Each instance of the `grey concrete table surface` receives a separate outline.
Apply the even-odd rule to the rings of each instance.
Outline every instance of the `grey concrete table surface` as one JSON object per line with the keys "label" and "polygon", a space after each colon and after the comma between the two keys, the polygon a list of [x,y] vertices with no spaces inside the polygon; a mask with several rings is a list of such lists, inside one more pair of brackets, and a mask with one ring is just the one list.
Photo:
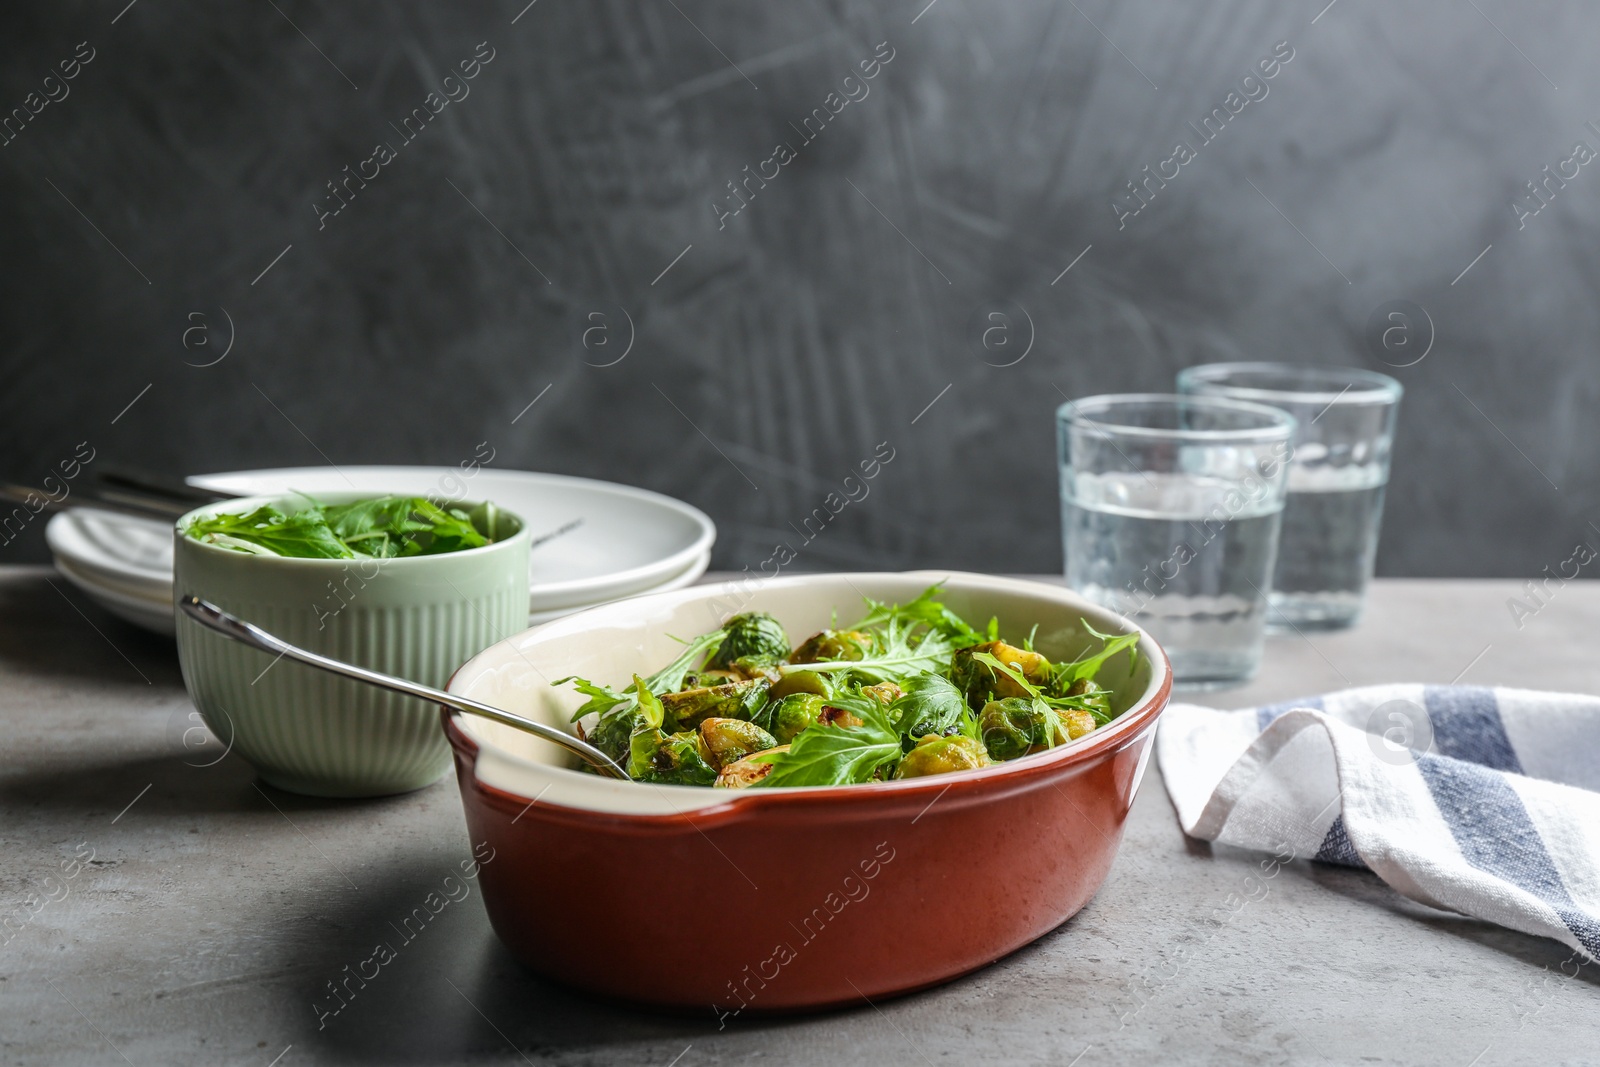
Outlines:
{"label": "grey concrete table surface", "polygon": [[[340,979],[471,854],[453,779],[408,795],[358,803],[305,799],[258,786],[247,764],[199,744],[171,642],[117,624],[43,568],[0,567],[0,940],[0,1056],[14,1064],[610,1064],[692,1067],[712,1063],[830,1064],[1423,1063],[1463,1067],[1513,1063],[1594,1063],[1600,1056],[1600,989],[1591,966],[1572,973],[1565,947],[1409,903],[1367,873],[1295,860],[1233,909],[1260,857],[1183,838],[1152,760],[1112,873],[1093,902],[1064,926],[988,969],[934,990],[849,1011],[781,1019],[654,1014],[590,998],[529,975],[495,940],[476,894],[449,904],[339,1013],[318,1017],[330,981]],[[1365,622],[1350,632],[1272,638],[1261,676],[1247,687],[1205,698],[1218,706],[1242,706],[1350,685],[1407,680],[1599,691],[1600,584],[1568,584],[1519,631],[1507,606],[1516,582],[1387,581],[1376,583]],[[935,936],[939,922],[960,922],[960,900],[898,919],[908,937]]]}

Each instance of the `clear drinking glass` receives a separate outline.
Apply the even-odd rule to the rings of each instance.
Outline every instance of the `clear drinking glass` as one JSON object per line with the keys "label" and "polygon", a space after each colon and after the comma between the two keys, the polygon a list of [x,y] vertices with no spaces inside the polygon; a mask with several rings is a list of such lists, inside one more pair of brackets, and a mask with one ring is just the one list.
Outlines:
{"label": "clear drinking glass", "polygon": [[1178,392],[1262,403],[1288,411],[1296,420],[1279,551],[1273,582],[1269,626],[1309,629],[1334,629],[1352,625],[1358,618],[1373,570],[1401,385],[1386,375],[1361,369],[1264,363],[1224,363],[1185,368],[1177,377]]}
{"label": "clear drinking glass", "polygon": [[1270,581],[1276,556],[1294,417],[1276,408],[1222,398],[1150,394],[1096,396],[1062,405],[1057,412],[1063,531],[1067,583],[1074,590],[1137,621],[1158,639],[1167,653],[1177,681],[1195,688],[1229,684],[1251,678],[1260,663]]}

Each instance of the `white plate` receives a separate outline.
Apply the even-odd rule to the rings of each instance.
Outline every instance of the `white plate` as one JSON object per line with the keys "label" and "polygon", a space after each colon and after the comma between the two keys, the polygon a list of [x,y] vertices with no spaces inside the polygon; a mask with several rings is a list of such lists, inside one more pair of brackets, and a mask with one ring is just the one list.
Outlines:
{"label": "white plate", "polygon": [[[530,559],[530,613],[572,610],[653,590],[684,573],[711,550],[717,532],[710,518],[696,508],[664,495],[612,483],[550,474],[480,468],[470,476],[452,467],[357,466],[288,468],[203,475],[188,479],[194,485],[244,495],[298,490],[310,493],[347,490],[456,496],[473,500],[490,499],[525,519],[537,538],[581,518],[581,526],[533,549]],[[171,526],[102,512],[74,510],[51,519],[46,536],[55,555],[74,564],[81,575],[94,574],[124,589],[132,584],[156,597],[171,597]]]}
{"label": "white plate", "polygon": [[[55,561],[57,569],[73,584],[97,603],[118,617],[145,629],[170,636],[175,633],[170,582],[165,596],[152,597],[118,582],[108,580],[102,575],[84,570],[65,557],[58,556]],[[698,558],[685,570],[662,584],[643,591],[649,593],[676,591],[693,584],[705,573],[710,561],[709,552]],[[577,607],[530,613],[527,624],[531,628],[599,604],[586,604]]]}
{"label": "white plate", "polygon": [[[664,583],[633,595],[642,595],[673,591],[693,585],[707,570],[710,560],[709,552],[700,557],[683,572]],[[530,613],[528,623],[529,627],[538,626],[599,604],[592,604]]]}
{"label": "white plate", "polygon": [[46,541],[55,557],[72,563],[80,575],[92,575],[130,594],[171,601],[173,565],[172,523],[163,521],[141,519],[110,512],[87,509],[74,509],[52,516],[46,527]]}
{"label": "white plate", "polygon": [[165,601],[131,594],[102,582],[98,576],[84,573],[66,559],[58,557],[55,564],[60,573],[89,597],[112,614],[134,625],[156,633],[172,636],[175,632],[174,607],[169,595]]}

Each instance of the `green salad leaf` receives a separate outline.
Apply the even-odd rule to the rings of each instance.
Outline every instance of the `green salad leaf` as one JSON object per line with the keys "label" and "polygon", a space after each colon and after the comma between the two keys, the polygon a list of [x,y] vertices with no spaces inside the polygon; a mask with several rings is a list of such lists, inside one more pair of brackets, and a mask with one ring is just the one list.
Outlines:
{"label": "green salad leaf", "polygon": [[685,642],[684,651],[673,661],[661,670],[649,676],[646,680],[647,687],[654,692],[671,692],[679,690],[700,659],[709,652],[720,647],[727,633],[727,629],[719,629]]}
{"label": "green salad leaf", "polygon": [[355,553],[336,536],[328,526],[320,506],[312,506],[289,515],[274,506],[261,506],[246,514],[219,514],[193,522],[185,531],[191,537],[249,553],[307,558],[354,558]]}
{"label": "green salad leaf", "polygon": [[650,726],[659,728],[663,725],[665,714],[662,702],[648,687],[646,682],[635,674],[632,690],[636,697],[644,722]]}
{"label": "green salad leaf", "polygon": [[846,630],[833,623],[795,646],[776,617],[755,611],[734,615],[720,629],[686,642],[674,662],[620,690],[580,678],[565,678],[585,699],[572,719],[598,715],[584,735],[603,751],[626,764],[634,780],[659,784],[739,788],[846,785],[974,770],[1079,740],[1116,718],[1114,692],[1094,680],[1111,656],[1134,650],[1139,634],[1111,636],[1083,625],[1100,644],[1094,652],[1056,664],[1033,646],[1037,628],[1021,636],[1021,646],[1002,639],[996,619],[977,629],[948,609],[936,584],[903,606],[868,600],[866,616]]}
{"label": "green salad leaf", "polygon": [[1056,686],[1063,691],[1073,683],[1081,679],[1092,679],[1108,659],[1125,649],[1130,650],[1130,669],[1137,661],[1137,645],[1141,635],[1137,632],[1116,636],[1101,633],[1084,621],[1083,626],[1090,634],[1104,642],[1102,647],[1096,654],[1068,663],[1060,664],[1054,668]]}
{"label": "green salad leaf", "polygon": [[573,713],[569,721],[575,722],[592,712],[604,715],[618,705],[626,704],[631,707],[637,705],[637,697],[629,693],[620,693],[610,688],[576,676],[570,676],[555,680],[554,685],[570,684],[589,699]]}
{"label": "green salad leaf", "polygon": [[[686,677],[708,652],[720,646],[727,632],[720,629],[695,638],[685,644],[685,648],[678,658],[659,671],[644,680],[645,690],[652,694],[676,692],[683,687]],[[589,699],[573,713],[569,721],[575,722],[592,712],[604,714],[621,705],[627,705],[623,710],[629,710],[639,704],[639,697],[632,687],[626,692],[620,692],[576,676],[569,676],[554,681],[553,685],[570,684]],[[662,719],[658,716],[656,722],[658,726]]]}
{"label": "green salad leaf", "polygon": [[960,689],[941,675],[932,673],[917,675],[906,680],[902,687],[903,695],[892,705],[898,716],[897,728],[900,733],[913,740],[931,734],[946,734],[959,727],[964,713],[969,713],[966,700]]}
{"label": "green salad leaf", "polygon": [[753,762],[771,764],[774,769],[757,783],[760,787],[845,785],[869,781],[878,769],[898,760],[902,754],[901,735],[883,707],[871,698],[851,695],[835,697],[828,702],[830,707],[840,708],[861,721],[860,725],[829,724],[810,727],[798,734],[787,749],[762,751],[748,758]]}
{"label": "green salad leaf", "polygon": [[877,647],[856,659],[836,659],[783,665],[781,669],[784,674],[806,671],[821,674],[848,672],[852,677],[873,682],[901,682],[919,675],[946,671],[957,646],[940,631],[918,628],[897,617],[890,617],[877,632]]}
{"label": "green salad leaf", "polygon": [[942,587],[936,583],[906,605],[892,605],[866,598],[870,611],[853,629],[866,630],[897,622],[909,628],[919,623],[948,639],[954,647],[967,647],[998,638],[998,621],[992,618],[988,625],[987,634],[979,633],[937,599],[943,592]]}
{"label": "green salad leaf", "polygon": [[[307,496],[308,505],[291,513],[274,506],[262,506],[246,514],[224,513],[198,519],[185,528],[187,537],[250,553],[302,558],[391,558],[436,554],[486,546],[492,542],[475,524],[470,512],[421,497],[384,496],[337,505],[325,505]],[[480,506],[480,512],[498,523],[498,512]]]}

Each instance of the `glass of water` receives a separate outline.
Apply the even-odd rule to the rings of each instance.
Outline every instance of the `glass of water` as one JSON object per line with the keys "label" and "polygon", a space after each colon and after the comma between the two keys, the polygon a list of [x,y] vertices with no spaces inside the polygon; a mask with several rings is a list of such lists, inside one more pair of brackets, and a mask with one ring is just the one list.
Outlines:
{"label": "glass of water", "polygon": [[1305,629],[1335,629],[1352,625],[1359,616],[1373,570],[1401,384],[1384,374],[1353,368],[1262,363],[1224,363],[1191,367],[1178,374],[1179,393],[1265,403],[1291,413],[1296,420],[1279,551],[1273,582],[1269,626]]}
{"label": "glass of water", "polygon": [[1127,616],[1151,632],[1168,654],[1176,681],[1193,688],[1235,684],[1254,675],[1261,659],[1270,581],[1276,557],[1294,418],[1282,410],[1255,403],[1204,396],[1125,394],[1092,397],[1063,404],[1057,412],[1063,531],[1067,585],[1094,601]]}

